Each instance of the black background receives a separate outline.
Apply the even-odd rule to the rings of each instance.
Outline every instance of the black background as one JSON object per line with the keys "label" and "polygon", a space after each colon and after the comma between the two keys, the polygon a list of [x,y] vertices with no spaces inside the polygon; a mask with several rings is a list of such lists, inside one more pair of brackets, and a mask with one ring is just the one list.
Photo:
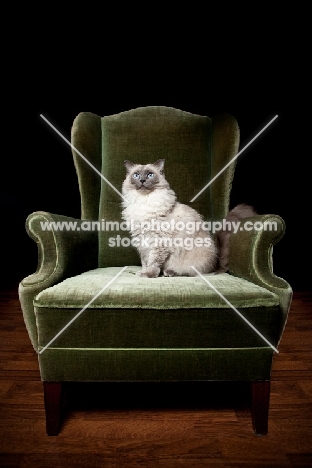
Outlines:
{"label": "black background", "polygon": [[227,112],[235,116],[240,128],[240,150],[275,116],[279,117],[238,157],[231,196],[230,208],[239,203],[251,203],[259,213],[271,213],[280,215],[286,221],[286,234],[274,249],[274,273],[286,279],[295,290],[311,289],[311,283],[310,198],[310,155],[307,144],[311,124],[304,105],[308,97],[298,84],[292,86],[292,92],[286,92],[290,85],[278,75],[263,74],[262,79],[248,74],[241,78],[239,88],[230,85],[227,76],[217,85],[208,73],[194,69],[181,80],[178,75],[163,74],[151,79],[147,72],[134,80],[131,73],[109,76],[104,71],[98,81],[91,84],[73,73],[65,79],[60,65],[55,74],[46,81],[46,77],[32,74],[33,82],[8,96],[10,102],[9,109],[5,117],[8,124],[3,140],[1,183],[0,199],[2,224],[1,233],[2,280],[1,285],[16,284],[25,276],[34,272],[37,266],[37,246],[26,234],[25,223],[27,216],[34,211],[41,210],[73,217],[80,217],[80,199],[70,146],[59,137],[39,115],[43,114],[69,141],[72,123],[78,113],[84,111],[93,112],[101,116],[113,114],[141,106],[156,105],[175,107],[182,110],[212,117],[220,113]]}

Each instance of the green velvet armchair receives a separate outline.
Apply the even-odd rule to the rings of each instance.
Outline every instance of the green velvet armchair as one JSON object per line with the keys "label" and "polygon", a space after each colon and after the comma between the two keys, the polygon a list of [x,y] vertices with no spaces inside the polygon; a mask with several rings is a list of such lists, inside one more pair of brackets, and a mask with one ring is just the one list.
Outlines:
{"label": "green velvet armchair", "polygon": [[[90,113],[80,113],[73,122],[71,138],[74,163],[78,178],[81,200],[81,220],[46,212],[33,212],[26,221],[27,233],[38,245],[39,258],[37,271],[20,282],[19,295],[25,323],[32,345],[37,353],[44,392],[47,435],[57,435],[59,431],[62,388],[64,382],[242,381],[251,383],[251,413],[255,434],[267,434],[272,360],[284,330],[292,296],[292,289],[285,280],[274,275],[272,265],[272,249],[284,234],[285,226],[283,219],[275,214],[258,215],[249,221],[272,222],[275,229],[239,230],[231,235],[229,265],[228,272],[210,276],[141,278],[135,275],[141,263],[137,252],[128,242],[129,232],[114,229],[121,221],[121,186],[125,177],[124,160],[128,159],[145,164],[161,158],[166,160],[166,177],[181,202],[191,205],[208,221],[222,221],[228,213],[230,194],[235,164],[235,160],[196,198],[197,193],[235,157],[239,146],[239,128],[234,116],[224,114],[211,118],[164,106],[147,106],[103,117]],[[63,226],[71,222],[71,229]]]}

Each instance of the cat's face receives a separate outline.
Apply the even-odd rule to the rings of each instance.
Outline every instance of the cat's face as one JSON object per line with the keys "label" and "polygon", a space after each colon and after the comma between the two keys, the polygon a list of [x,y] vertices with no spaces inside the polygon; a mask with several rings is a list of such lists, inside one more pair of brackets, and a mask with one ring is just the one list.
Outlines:
{"label": "cat's face", "polygon": [[142,165],[133,163],[127,160],[124,162],[127,172],[125,183],[127,189],[133,189],[139,191],[143,194],[147,194],[154,190],[158,188],[167,186],[168,184],[164,176],[164,164],[165,160],[161,159],[152,164]]}

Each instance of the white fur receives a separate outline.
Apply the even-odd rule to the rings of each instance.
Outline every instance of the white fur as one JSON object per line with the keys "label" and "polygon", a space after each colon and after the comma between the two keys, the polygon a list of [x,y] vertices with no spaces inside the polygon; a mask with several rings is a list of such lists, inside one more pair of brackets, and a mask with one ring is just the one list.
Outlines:
{"label": "white fur", "polygon": [[176,200],[176,194],[170,189],[161,189],[155,190],[150,193],[142,195],[138,190],[127,190],[123,185],[123,194],[127,199],[122,201],[123,211],[122,215],[125,220],[131,219],[140,222],[150,220],[153,218],[157,218],[165,216],[171,211],[175,204]]}

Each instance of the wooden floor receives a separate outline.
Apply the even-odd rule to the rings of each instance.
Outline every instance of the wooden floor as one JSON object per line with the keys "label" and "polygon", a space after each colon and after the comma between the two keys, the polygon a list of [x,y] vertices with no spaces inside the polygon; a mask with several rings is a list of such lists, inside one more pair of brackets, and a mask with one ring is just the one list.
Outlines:
{"label": "wooden floor", "polygon": [[0,467],[43,467],[48,468],[91,467],[172,467],[176,468],[227,467],[247,468],[260,467],[312,467],[312,293],[295,292],[288,321],[279,349],[279,354],[275,354],[272,377],[268,436],[259,437],[253,434],[249,408],[249,394],[247,385],[193,384],[73,384],[66,387],[66,412],[60,434],[55,437],[47,437],[45,430],[45,420],[43,400],[43,388],[38,368],[37,357],[30,344],[23,320],[15,287],[1,293],[0,322]]}

